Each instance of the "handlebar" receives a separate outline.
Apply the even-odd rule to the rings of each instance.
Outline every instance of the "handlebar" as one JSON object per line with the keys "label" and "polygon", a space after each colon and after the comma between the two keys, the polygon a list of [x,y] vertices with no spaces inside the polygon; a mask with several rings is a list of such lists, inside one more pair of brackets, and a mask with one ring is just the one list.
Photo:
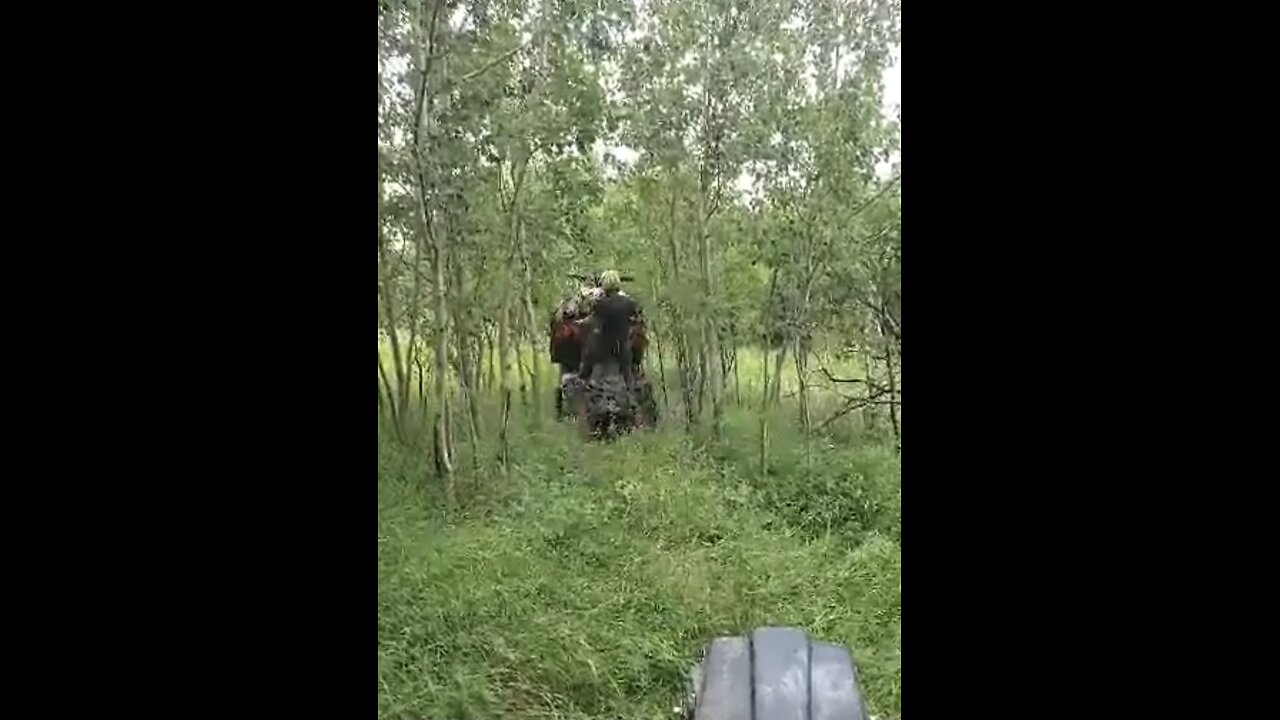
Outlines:
{"label": "handlebar", "polygon": [[[593,285],[600,285],[600,274],[585,275],[581,274],[571,273],[567,277],[582,282],[589,282]],[[636,277],[629,275],[620,275],[619,277],[622,282],[633,282]]]}

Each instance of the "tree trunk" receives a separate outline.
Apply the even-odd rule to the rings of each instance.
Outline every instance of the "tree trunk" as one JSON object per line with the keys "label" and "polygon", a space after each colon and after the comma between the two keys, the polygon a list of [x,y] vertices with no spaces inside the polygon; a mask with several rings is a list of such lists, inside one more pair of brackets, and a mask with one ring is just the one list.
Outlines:
{"label": "tree trunk", "polygon": [[[653,342],[654,350],[657,356],[660,373],[660,381],[663,398],[664,411],[670,406],[667,388],[667,382],[662,345],[659,340],[657,328],[653,322],[645,330]],[[658,320],[658,311],[660,307],[657,279],[652,277],[651,281],[653,310],[653,318]]]}
{"label": "tree trunk", "polygon": [[512,389],[510,373],[512,346],[512,335],[509,291],[504,289],[501,309],[499,315],[499,352],[497,365],[499,389],[502,394],[509,393]]}
{"label": "tree trunk", "polygon": [[899,419],[898,385],[896,375],[898,369],[895,362],[893,340],[885,330],[885,322],[882,317],[877,325],[880,330],[881,339],[885,346],[884,357],[887,373],[889,417],[893,432],[896,452],[901,455],[901,443]]}
{"label": "tree trunk", "polygon": [[739,363],[738,346],[735,338],[732,347],[732,363],[734,378],[735,404],[741,405],[741,391],[740,382]]}
{"label": "tree trunk", "polygon": [[706,204],[708,190],[705,186],[700,190],[699,203],[699,236],[702,288],[704,295],[704,307],[701,326],[702,336],[703,374],[700,379],[700,387],[704,384],[708,388],[712,410],[713,432],[718,438],[721,428],[722,413],[721,394],[723,386],[722,374],[718,365],[720,361],[719,338],[714,300],[714,288],[711,271],[711,258],[710,235],[707,227]]}
{"label": "tree trunk", "polygon": [[539,326],[535,312],[532,298],[533,292],[533,282],[532,273],[525,236],[525,228],[523,222],[517,224],[517,245],[522,267],[524,279],[523,307],[525,314],[525,321],[533,353],[530,361],[531,365],[529,372],[535,419],[535,425],[540,424],[542,407],[540,375],[541,371],[541,355],[537,332]]}
{"label": "tree trunk", "polygon": [[515,376],[518,380],[522,407],[527,409],[529,405],[528,390],[530,372],[522,355],[523,340],[527,339],[527,334],[522,328],[517,334],[514,342]]}
{"label": "tree trunk", "polygon": [[482,381],[482,374],[483,364],[486,351],[486,340],[483,322],[477,321],[474,331],[475,355],[475,361],[473,364],[473,377],[472,386],[475,390],[478,396],[482,394],[483,390]]}
{"label": "tree trunk", "polygon": [[499,351],[498,344],[498,329],[486,323],[484,331],[486,338],[486,361],[487,365],[484,386],[491,391],[495,384],[496,370],[496,358]]}
{"label": "tree trunk", "polygon": [[708,376],[709,366],[707,351],[708,345],[705,322],[702,317],[697,317],[695,321],[697,325],[698,338],[697,359],[697,384],[696,397],[697,401],[696,410],[697,417],[701,420],[704,413],[706,394],[706,381]]}
{"label": "tree trunk", "polygon": [[890,419],[894,436],[896,453],[901,454],[901,434],[898,414],[899,410],[897,381],[892,348],[886,352],[886,361],[888,372]]}
{"label": "tree trunk", "polygon": [[436,442],[438,474],[444,483],[446,496],[451,503],[455,501],[454,468],[452,457],[452,438],[449,417],[449,399],[446,387],[447,365],[447,315],[445,295],[445,256],[443,239],[437,235],[434,245],[433,258],[434,272],[434,314],[438,321],[435,336],[434,389],[437,403]]}
{"label": "tree trunk", "polygon": [[651,328],[650,332],[654,342],[655,352],[657,355],[660,374],[659,378],[663,397],[664,408],[670,408],[668,392],[668,383],[665,370],[665,361],[663,351],[663,345],[659,341],[657,331]]}
{"label": "tree trunk", "polygon": [[[683,306],[683,298],[677,296],[671,306],[672,312],[672,322],[677,368],[686,420],[686,429],[691,432],[696,428],[698,420],[698,410],[695,405],[693,369],[691,365],[688,329],[685,320]],[[676,230],[677,186],[672,177],[669,211],[668,244],[672,260],[671,266],[672,284],[681,290],[679,269],[681,262]]]}
{"label": "tree trunk", "polygon": [[[382,222],[383,202],[382,175],[380,167],[378,180],[379,184],[379,231],[378,235],[379,267],[379,294],[382,301],[385,327],[391,349],[395,386],[394,392],[388,386],[390,412],[395,436],[402,442],[406,440],[406,430],[403,419],[402,406],[398,399],[407,385],[405,365],[399,340],[397,317],[390,279],[388,254]],[[382,374],[386,383],[385,369]],[[379,360],[381,368],[381,355]]]}
{"label": "tree trunk", "polygon": [[795,348],[793,352],[798,386],[799,417],[804,439],[804,456],[806,475],[810,473],[812,468],[811,455],[811,419],[808,402],[806,377],[807,373],[807,351],[803,348],[801,339],[797,337],[795,341]]}
{"label": "tree trunk", "polygon": [[509,388],[504,388],[502,392],[502,410],[500,440],[500,463],[502,470],[505,476],[509,471],[509,423],[511,400],[511,392]]}
{"label": "tree trunk", "polygon": [[759,464],[760,476],[763,480],[767,476],[769,441],[768,426],[771,393],[770,388],[769,365],[766,343],[766,350],[761,362],[762,378],[759,420]]}
{"label": "tree trunk", "polygon": [[776,404],[780,402],[781,383],[782,369],[788,348],[784,340],[784,344],[779,349],[775,358],[775,366],[773,376],[773,382],[772,393],[773,403]]}
{"label": "tree trunk", "polygon": [[385,401],[382,394],[380,394],[380,411],[385,411],[391,419],[393,432],[397,434],[397,439],[404,440],[399,436],[400,432],[400,423],[396,406],[394,400],[395,396],[391,386],[388,380],[381,354],[379,351],[378,366],[378,371],[381,384],[381,392],[385,394]]}
{"label": "tree trunk", "polygon": [[462,298],[466,293],[465,274],[462,265],[455,256],[452,264],[454,283],[451,299],[453,323],[459,360],[459,383],[466,409],[468,424],[468,436],[473,468],[479,469],[480,412],[478,406],[478,372],[479,356],[472,358],[472,336],[478,336],[464,309]]}
{"label": "tree trunk", "polygon": [[419,406],[425,408],[426,402],[426,396],[424,383],[426,374],[425,367],[425,360],[420,353],[416,353],[413,359],[414,368],[416,372],[417,390],[417,394]]}
{"label": "tree trunk", "polygon": [[478,325],[474,334],[475,354],[475,361],[473,364],[473,373],[471,385],[477,394],[483,392],[482,383],[482,372],[486,355],[485,335],[483,327]]}
{"label": "tree trunk", "polygon": [[[452,445],[449,424],[449,404],[446,390],[447,358],[447,326],[445,270],[446,250],[443,228],[436,232],[432,221],[433,209],[429,204],[427,159],[430,151],[426,146],[431,113],[428,109],[427,85],[431,48],[434,43],[435,22],[439,8],[438,4],[433,10],[432,17],[426,36],[420,44],[421,53],[419,66],[422,71],[415,108],[414,140],[415,158],[418,178],[415,184],[417,204],[417,217],[420,230],[415,257],[421,252],[423,244],[429,240],[431,244],[433,275],[433,313],[436,320],[434,372],[436,403],[434,430],[437,473],[443,483],[446,496],[451,503],[455,501],[454,468],[450,454]],[[414,284],[416,297],[421,275],[419,266],[415,266]],[[441,59],[441,76],[447,77],[447,56]],[[416,334],[416,323],[411,325],[410,345]]]}
{"label": "tree trunk", "polygon": [[[518,346],[513,337],[511,310],[511,282],[504,282],[502,286],[499,334],[499,364],[500,390],[504,397],[511,391],[509,372],[511,353],[514,344]],[[512,161],[512,193],[506,210],[508,214],[508,244],[505,259],[506,267],[510,268],[515,259],[514,254],[520,222],[519,207],[520,196],[527,167],[527,157]]]}
{"label": "tree trunk", "polygon": [[[427,233],[425,220],[420,220],[420,230],[422,234],[416,238],[414,253],[412,290],[406,319],[409,326],[409,336],[405,348],[406,358],[410,364],[419,364],[418,348],[419,326],[421,322],[421,257]],[[409,384],[407,381],[401,389],[401,398],[402,416],[410,420],[416,435],[420,427],[409,404]],[[419,202],[425,202],[425,191],[423,191]],[[419,386],[421,388],[421,375],[418,376]],[[429,212],[423,206],[420,211]],[[413,368],[407,368],[411,373]]]}

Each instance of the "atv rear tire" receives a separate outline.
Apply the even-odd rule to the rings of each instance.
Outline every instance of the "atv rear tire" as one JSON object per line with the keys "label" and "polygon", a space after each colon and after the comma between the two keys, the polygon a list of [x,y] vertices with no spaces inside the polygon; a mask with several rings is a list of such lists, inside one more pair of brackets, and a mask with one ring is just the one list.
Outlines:
{"label": "atv rear tire", "polygon": [[708,645],[701,660],[690,673],[691,691],[686,706],[688,720],[866,720],[865,707],[857,679],[857,673],[849,651],[841,646],[815,641],[802,631],[789,628],[758,628],[748,637],[720,637]]}

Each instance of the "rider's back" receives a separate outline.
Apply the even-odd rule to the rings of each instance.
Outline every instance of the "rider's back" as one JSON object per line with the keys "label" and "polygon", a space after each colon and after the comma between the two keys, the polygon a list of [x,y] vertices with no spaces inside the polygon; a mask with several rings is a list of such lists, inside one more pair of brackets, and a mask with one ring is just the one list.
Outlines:
{"label": "rider's back", "polygon": [[611,351],[616,352],[616,348],[626,341],[632,318],[638,308],[635,301],[621,293],[610,293],[596,302],[593,314],[599,327],[604,342]]}

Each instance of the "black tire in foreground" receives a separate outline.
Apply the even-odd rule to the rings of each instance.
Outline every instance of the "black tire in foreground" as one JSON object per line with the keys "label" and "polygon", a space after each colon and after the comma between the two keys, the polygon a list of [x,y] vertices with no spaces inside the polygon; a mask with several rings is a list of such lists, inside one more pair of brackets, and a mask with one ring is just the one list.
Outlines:
{"label": "black tire in foreground", "polygon": [[866,720],[866,712],[851,654],[842,646],[815,641],[802,631],[790,628],[765,627],[757,629],[748,636],[717,638],[708,645],[701,660],[690,673],[691,689],[686,708],[688,720]]}

